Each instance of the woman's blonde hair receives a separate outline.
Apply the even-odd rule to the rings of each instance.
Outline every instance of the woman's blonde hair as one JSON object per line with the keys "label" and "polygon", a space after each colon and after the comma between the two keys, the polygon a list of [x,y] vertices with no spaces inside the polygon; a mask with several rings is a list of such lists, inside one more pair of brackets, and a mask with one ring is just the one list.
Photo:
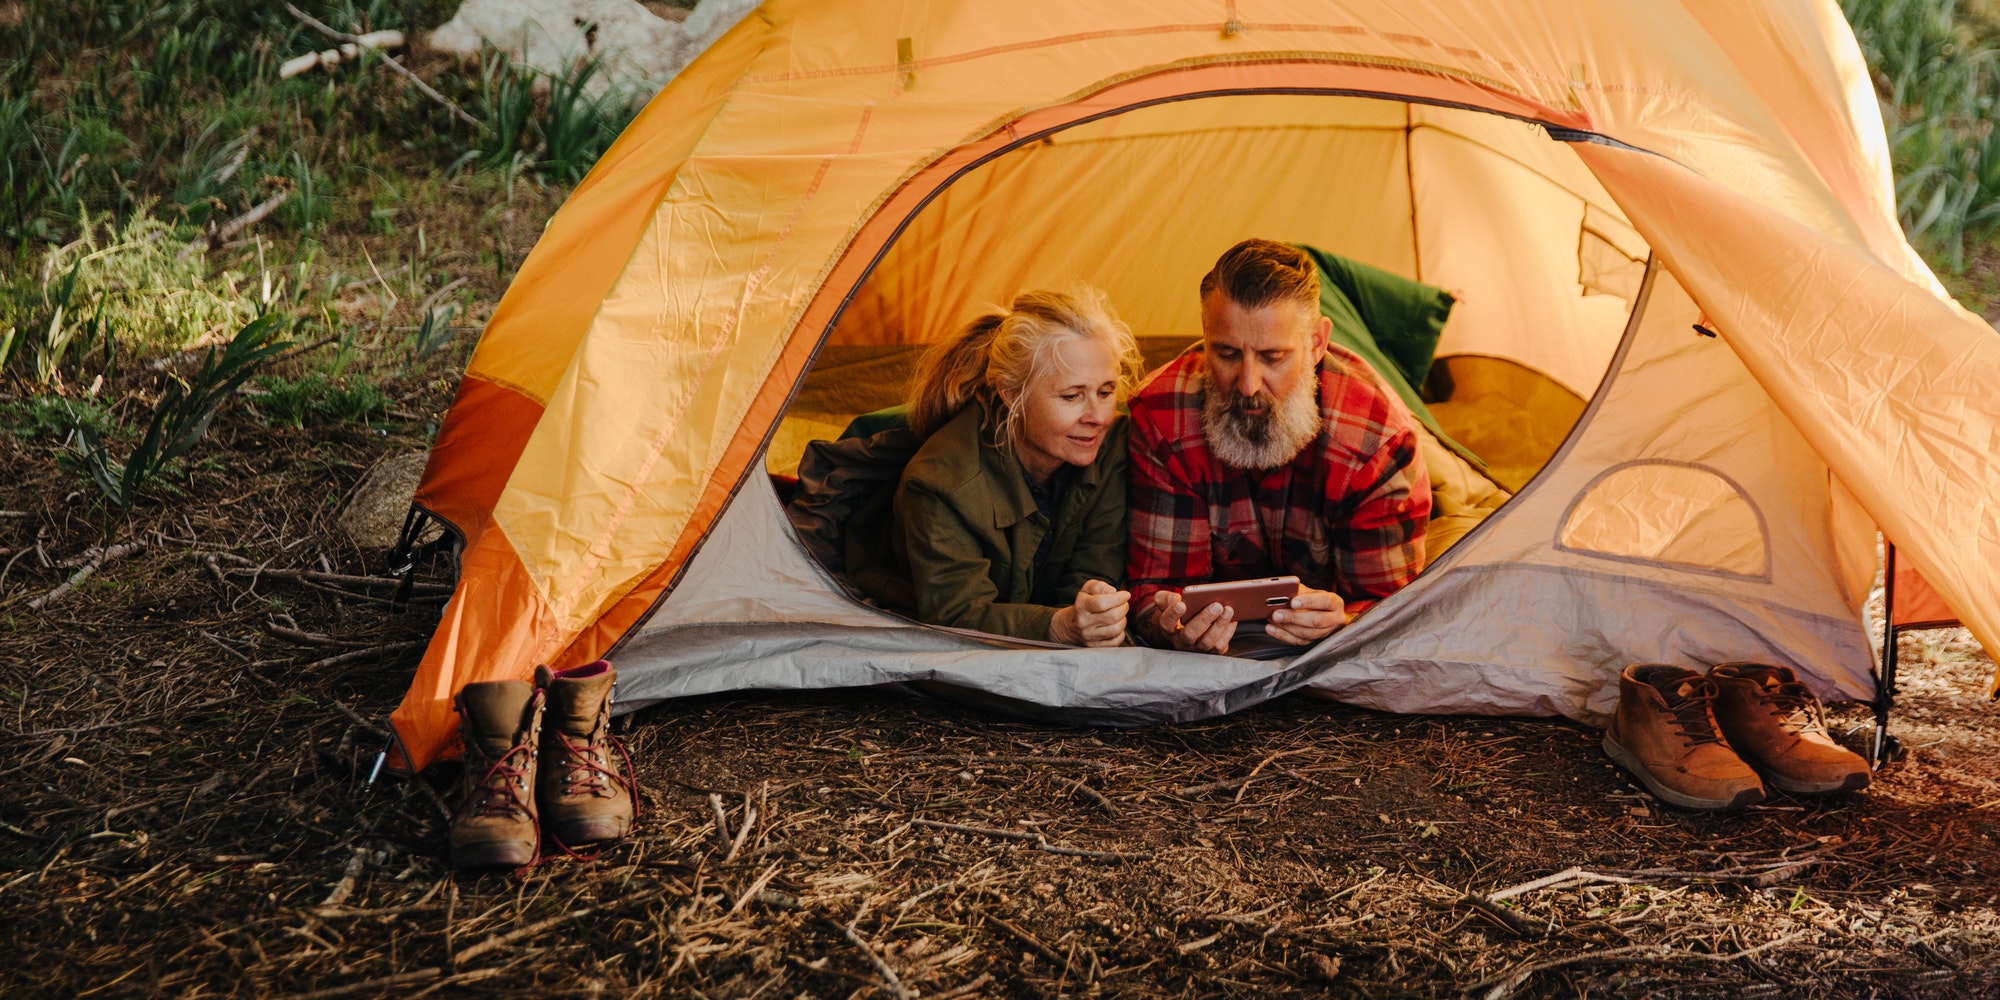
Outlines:
{"label": "woman's blonde hair", "polygon": [[991,311],[969,323],[958,335],[931,348],[923,357],[909,402],[908,424],[920,435],[929,436],[982,395],[1002,414],[998,439],[1011,445],[1015,431],[1014,411],[1004,403],[1049,375],[1057,349],[1069,339],[1094,338],[1109,347],[1118,363],[1117,396],[1122,403],[1144,366],[1133,333],[1111,310],[1102,292],[1082,284],[1064,291],[1030,291],[1015,298],[1010,309]]}

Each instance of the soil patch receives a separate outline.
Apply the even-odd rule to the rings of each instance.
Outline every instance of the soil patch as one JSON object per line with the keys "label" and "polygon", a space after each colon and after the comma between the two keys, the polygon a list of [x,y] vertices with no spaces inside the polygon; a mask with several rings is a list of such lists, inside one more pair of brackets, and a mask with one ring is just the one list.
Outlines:
{"label": "soil patch", "polygon": [[[363,785],[442,595],[421,587],[405,606],[335,527],[336,506],[378,456],[412,446],[392,428],[271,429],[236,413],[166,503],[145,504],[127,520],[107,517],[41,449],[0,441],[17,476],[0,487],[0,566],[0,735],[13,750],[0,764],[0,920],[13,929],[19,959],[0,969],[0,992],[10,996],[646,995],[727,997],[1004,996],[1962,996],[1993,992],[2000,937],[2000,791],[1985,686],[1993,665],[1961,631],[1906,636],[1898,732],[1912,750],[1865,792],[1706,816],[1661,806],[1603,758],[1596,731],[1557,720],[1392,716],[1292,697],[1216,721],[1126,731],[1043,727],[890,690],[716,697],[656,706],[620,722],[646,791],[637,837],[588,860],[552,859],[516,875],[456,876],[443,861],[450,772]],[[39,610],[27,602],[66,581],[92,546],[144,541]],[[1853,705],[1833,712],[1837,733],[1869,720]]]}

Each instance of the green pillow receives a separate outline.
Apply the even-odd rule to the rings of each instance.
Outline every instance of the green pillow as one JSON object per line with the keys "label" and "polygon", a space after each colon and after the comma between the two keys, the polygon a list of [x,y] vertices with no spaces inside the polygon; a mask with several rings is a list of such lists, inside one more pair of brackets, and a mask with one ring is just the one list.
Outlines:
{"label": "green pillow", "polygon": [[1307,245],[1299,244],[1320,269],[1320,310],[1331,322],[1330,340],[1362,357],[1398,395],[1418,419],[1449,448],[1484,472],[1486,467],[1478,457],[1444,433],[1415,389],[1427,379],[1443,328],[1456,301],[1450,292]]}

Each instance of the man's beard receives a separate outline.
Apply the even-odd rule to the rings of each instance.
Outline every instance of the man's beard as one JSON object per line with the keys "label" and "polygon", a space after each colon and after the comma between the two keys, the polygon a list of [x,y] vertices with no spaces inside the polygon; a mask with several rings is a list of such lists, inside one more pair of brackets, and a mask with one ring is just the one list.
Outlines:
{"label": "man's beard", "polygon": [[[1271,469],[1289,462],[1318,436],[1323,426],[1318,401],[1318,378],[1309,376],[1301,379],[1289,396],[1279,400],[1266,387],[1249,399],[1211,383],[1206,386],[1202,423],[1208,447],[1215,458],[1232,467],[1249,470]],[[1262,413],[1251,413],[1245,405],[1254,402],[1260,406]]]}

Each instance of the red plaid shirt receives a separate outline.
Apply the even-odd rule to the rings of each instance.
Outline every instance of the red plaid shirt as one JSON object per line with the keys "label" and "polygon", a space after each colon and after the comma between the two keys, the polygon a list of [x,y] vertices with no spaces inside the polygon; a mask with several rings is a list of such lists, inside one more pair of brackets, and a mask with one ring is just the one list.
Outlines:
{"label": "red plaid shirt", "polygon": [[1297,574],[1303,586],[1338,593],[1353,611],[1363,609],[1408,584],[1422,568],[1424,534],[1431,507],[1430,480],[1418,455],[1415,420],[1401,401],[1379,385],[1358,356],[1331,344],[1318,370],[1323,432],[1295,458],[1277,469],[1245,471],[1224,465],[1209,451],[1201,422],[1206,383],[1202,351],[1193,349],[1153,374],[1130,399],[1130,462],[1131,514],[1127,569],[1133,607],[1147,607],[1155,591],[1204,582]]}

